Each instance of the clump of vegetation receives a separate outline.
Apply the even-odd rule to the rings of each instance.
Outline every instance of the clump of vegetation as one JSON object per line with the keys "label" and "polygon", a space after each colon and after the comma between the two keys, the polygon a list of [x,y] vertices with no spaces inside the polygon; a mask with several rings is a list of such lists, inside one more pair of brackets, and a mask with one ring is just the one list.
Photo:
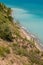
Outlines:
{"label": "clump of vegetation", "polygon": [[1,3],[0,4],[0,38],[5,39],[11,41],[12,41],[12,33],[10,25],[13,23],[11,23],[12,19],[11,14],[11,9],[6,7],[6,6]]}
{"label": "clump of vegetation", "polygon": [[12,34],[8,26],[6,25],[3,26],[2,24],[2,28],[0,25],[0,36],[3,40],[4,39],[11,41],[12,39]]}
{"label": "clump of vegetation", "polygon": [[10,53],[10,49],[7,47],[0,46],[0,57],[5,57],[6,55]]}
{"label": "clump of vegetation", "polygon": [[14,44],[16,43],[13,43],[12,48],[14,52],[15,53],[19,55],[26,56],[27,50],[26,52],[26,48],[25,50],[22,46],[21,48],[18,43]]}

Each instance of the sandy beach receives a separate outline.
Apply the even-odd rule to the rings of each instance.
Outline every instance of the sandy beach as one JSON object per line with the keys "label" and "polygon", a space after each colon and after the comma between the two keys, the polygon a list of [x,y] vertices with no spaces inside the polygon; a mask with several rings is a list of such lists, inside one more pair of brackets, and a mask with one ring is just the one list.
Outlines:
{"label": "sandy beach", "polygon": [[40,40],[30,33],[26,31],[27,30],[23,27],[21,27],[21,30],[22,32],[28,40],[31,40],[35,42],[35,46],[41,51],[43,51],[43,44],[42,46]]}

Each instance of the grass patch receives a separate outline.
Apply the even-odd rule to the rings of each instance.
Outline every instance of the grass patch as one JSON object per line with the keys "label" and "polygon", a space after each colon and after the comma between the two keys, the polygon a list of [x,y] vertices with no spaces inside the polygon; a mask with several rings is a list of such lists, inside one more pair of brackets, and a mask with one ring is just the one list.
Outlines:
{"label": "grass patch", "polygon": [[41,60],[39,54],[38,56],[39,52],[37,51],[38,52],[31,50],[33,51],[29,51],[29,53],[25,48],[21,47],[20,47],[18,43],[12,45],[14,46],[12,47],[15,54],[22,56],[24,56],[28,57],[31,61],[32,64],[34,64],[34,63],[39,65],[43,65],[43,60]]}
{"label": "grass patch", "polygon": [[8,47],[6,47],[0,46],[0,57],[3,57],[10,53],[10,51]]}

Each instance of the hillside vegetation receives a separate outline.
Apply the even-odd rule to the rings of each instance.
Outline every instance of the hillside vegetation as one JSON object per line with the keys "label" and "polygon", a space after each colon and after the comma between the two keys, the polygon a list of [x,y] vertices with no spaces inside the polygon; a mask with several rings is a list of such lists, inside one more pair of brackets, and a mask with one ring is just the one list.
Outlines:
{"label": "hillside vegetation", "polygon": [[35,43],[31,40],[27,40],[27,39],[23,33],[22,33],[19,25],[21,24],[16,23],[18,22],[13,21],[13,19],[11,15],[12,11],[11,9],[7,7],[2,3],[0,3],[0,65],[43,65],[43,52],[40,52],[40,50],[36,48]]}

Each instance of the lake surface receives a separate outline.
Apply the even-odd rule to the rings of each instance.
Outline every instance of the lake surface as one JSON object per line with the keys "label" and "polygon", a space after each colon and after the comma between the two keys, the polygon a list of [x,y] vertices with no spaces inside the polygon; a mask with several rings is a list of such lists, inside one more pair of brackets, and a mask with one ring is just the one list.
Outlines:
{"label": "lake surface", "polygon": [[0,0],[0,2],[2,2],[6,4],[7,6],[12,8],[14,12],[13,13],[14,18],[19,21],[22,26],[25,27],[26,30],[31,32],[33,34],[37,36],[42,42],[43,45],[43,0]]}

